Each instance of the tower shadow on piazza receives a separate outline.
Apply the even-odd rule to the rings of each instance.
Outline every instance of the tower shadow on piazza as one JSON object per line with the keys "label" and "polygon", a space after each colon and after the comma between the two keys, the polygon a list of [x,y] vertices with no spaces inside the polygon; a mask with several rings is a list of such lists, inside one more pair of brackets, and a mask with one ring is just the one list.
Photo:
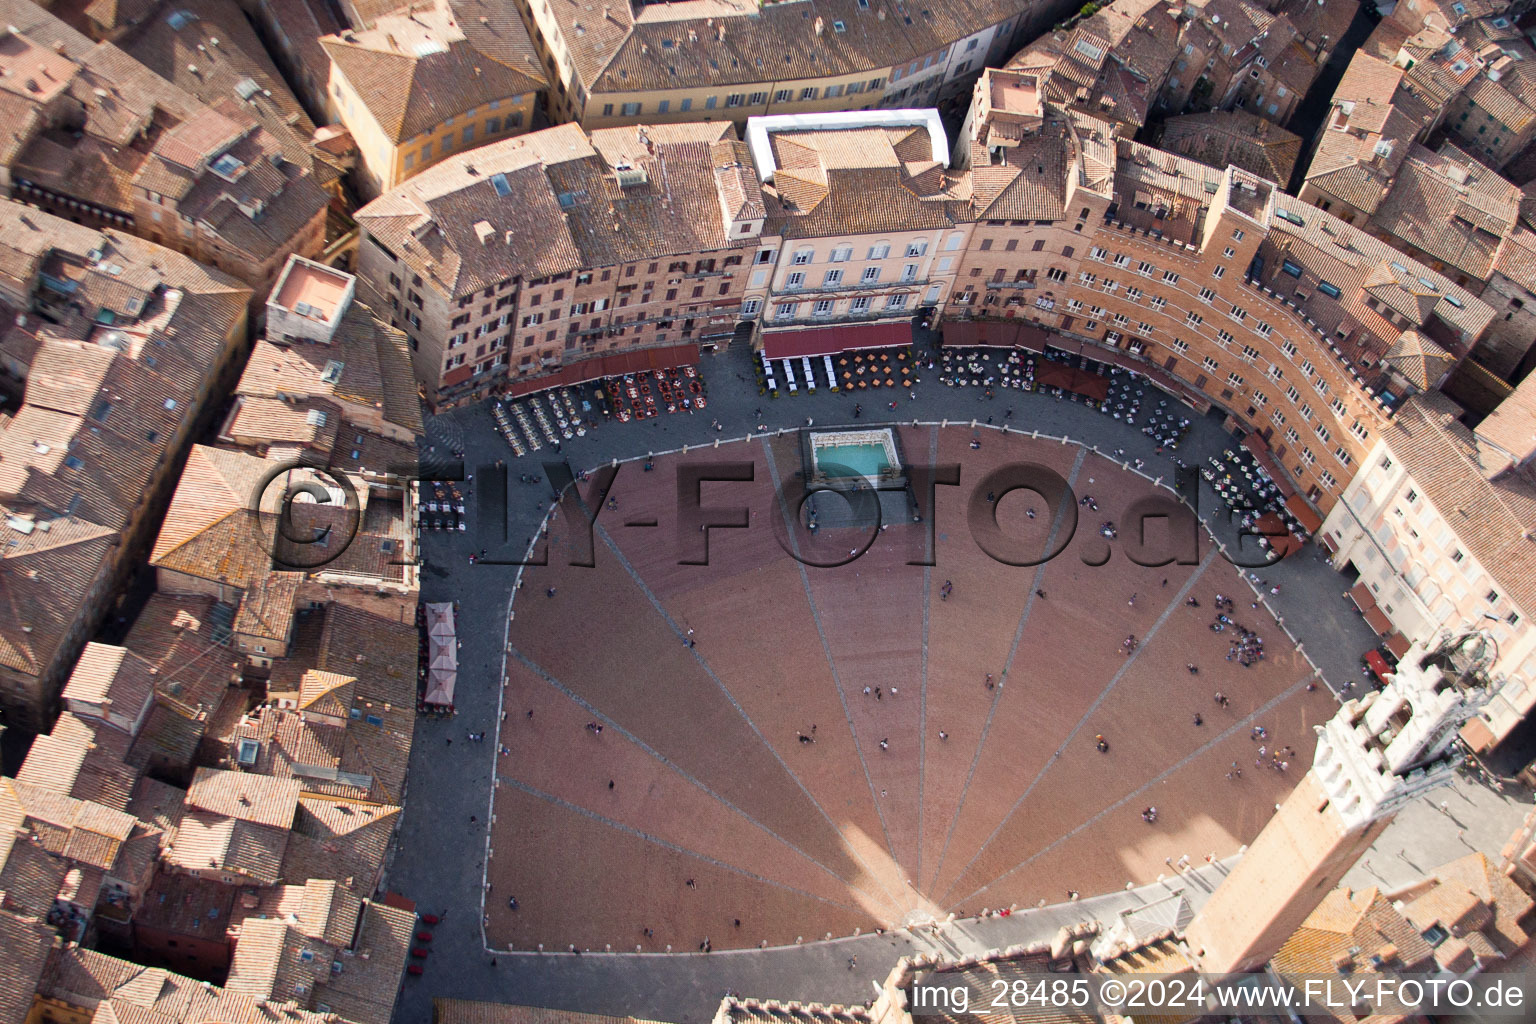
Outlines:
{"label": "tower shadow on piazza", "polygon": [[[593,567],[573,566],[557,519],[546,565],[524,567],[510,627],[485,910],[489,947],[679,952],[786,945],[1120,889],[1154,880],[1182,858],[1228,857],[1255,837],[1312,763],[1315,733],[1337,707],[1304,658],[1203,531],[1192,564],[1141,565],[1129,558],[1122,520],[1164,488],[1076,445],[952,426],[791,433],[623,465],[596,524]],[[702,483],[699,503],[713,515],[741,508],[745,529],[679,527],[679,472],[750,463],[752,479]],[[1023,463],[1048,471],[1071,488],[1053,501],[1027,488],[989,497],[978,485],[1001,467]],[[933,515],[914,467],[959,464],[959,486],[939,485]],[[794,514],[779,498],[831,480],[854,492],[849,499],[819,494]],[[1007,541],[1010,560],[1042,565],[1003,564],[996,539],[970,525],[978,511]]]}

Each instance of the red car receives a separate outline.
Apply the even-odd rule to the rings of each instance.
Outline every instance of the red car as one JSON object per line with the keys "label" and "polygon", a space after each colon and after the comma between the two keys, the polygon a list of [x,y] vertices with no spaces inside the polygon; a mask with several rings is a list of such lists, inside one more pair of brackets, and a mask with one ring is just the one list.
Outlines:
{"label": "red car", "polygon": [[428,955],[430,951],[419,947],[415,947],[410,950],[410,956],[419,959],[425,959]]}
{"label": "red car", "polygon": [[422,922],[428,925],[434,925],[438,924],[440,920],[439,915],[428,913],[420,915],[420,918]]}
{"label": "red car", "polygon": [[416,933],[415,937],[418,942],[431,942],[433,937],[431,932],[427,931],[421,931]]}
{"label": "red car", "polygon": [[406,971],[409,975],[420,976],[424,974],[424,969],[422,965],[414,963],[411,963],[406,966]]}

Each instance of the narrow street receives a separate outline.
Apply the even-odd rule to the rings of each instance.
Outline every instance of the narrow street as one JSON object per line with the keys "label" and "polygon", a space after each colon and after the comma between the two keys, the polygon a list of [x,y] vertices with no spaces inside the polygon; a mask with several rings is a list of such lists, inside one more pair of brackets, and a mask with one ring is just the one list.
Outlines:
{"label": "narrow street", "polygon": [[1298,194],[1310,165],[1317,137],[1329,108],[1332,96],[1355,53],[1374,29],[1380,18],[1372,7],[1367,14],[1367,6],[1361,5],[1343,38],[1335,48],[1323,70],[1297,108],[1286,128],[1302,137],[1302,156],[1297,162],[1286,189],[1293,195]]}

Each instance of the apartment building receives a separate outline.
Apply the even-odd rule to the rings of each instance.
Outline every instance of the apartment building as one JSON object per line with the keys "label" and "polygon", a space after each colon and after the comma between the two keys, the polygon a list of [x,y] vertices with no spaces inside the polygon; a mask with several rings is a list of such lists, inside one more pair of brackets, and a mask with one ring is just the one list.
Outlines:
{"label": "apartment building", "polygon": [[[1133,135],[1146,121],[1173,64],[1180,27],[1175,12],[1151,0],[1134,0],[1106,5],[1087,18],[1074,20],[1071,27],[1042,36],[1008,61],[1003,70],[1030,78],[1042,102],[1092,115],[1118,125],[1123,135]],[[972,90],[971,105],[959,137],[973,139],[984,112],[1000,110],[1003,104],[991,95],[996,86],[979,81]],[[960,167],[971,155],[961,146]],[[991,82],[1002,81],[994,73]]]}
{"label": "apartment building", "polygon": [[157,527],[159,508],[173,485],[173,472],[213,397],[223,392],[244,349],[249,291],[239,283],[170,250],[117,231],[87,228],[11,202],[0,202],[0,227],[8,255],[0,283],[0,367],[16,411],[0,433],[0,498],[9,542],[0,570],[16,598],[1,626],[0,699],[13,723],[45,728],[77,656],[115,597],[126,572]]}
{"label": "apartment building", "polygon": [[678,3],[615,2],[594,7],[523,0],[517,6],[528,23],[551,84],[550,113],[553,121],[575,121],[588,128],[698,120],[728,120],[740,124],[750,116],[933,105],[964,89],[983,67],[999,63],[1047,24],[1067,13],[1072,4],[1059,1],[1034,7],[1016,0],[964,0],[917,10],[886,0],[795,0],[762,4],[733,0],[688,0]]}
{"label": "apartment building", "polygon": [[[1403,397],[1437,386],[1487,330],[1495,312],[1465,289],[1375,237],[1285,195],[1271,182],[1231,165],[1224,170],[1114,137],[1113,124],[1038,103],[1023,82],[998,91],[999,112],[985,108],[972,143],[972,188],[978,219],[949,311],[954,320],[1019,320],[1034,328],[1032,342],[1074,345],[1092,343],[1103,356],[1116,351],[1199,404],[1215,403],[1272,453],[1277,468],[1310,500],[1326,510]],[[1000,188],[1017,203],[1008,217],[990,216],[982,204]],[[958,344],[981,336],[963,322],[945,330]]]}
{"label": "apartment building", "polygon": [[1375,439],[1356,476],[1324,523],[1320,541],[1332,552],[1334,566],[1357,580],[1350,594],[1379,634],[1400,634],[1409,641],[1434,636],[1441,628],[1487,629],[1499,646],[1495,673],[1506,681],[1494,700],[1463,734],[1478,748],[1489,747],[1508,736],[1536,704],[1536,634],[1528,620],[1536,611],[1536,571],[1536,482],[1530,473],[1536,442],[1531,425],[1536,414],[1536,384],[1527,381],[1473,430],[1461,423],[1462,411],[1444,396],[1433,392],[1415,396],[1399,409],[1392,424]]}
{"label": "apartment building", "polygon": [[[983,319],[1034,320],[1060,325],[1053,312],[1066,301],[1067,283],[1084,254],[1084,230],[1100,221],[1113,203],[1114,125],[1087,114],[1044,107],[1026,77],[993,91],[994,101],[976,138],[970,140],[972,235],[960,269],[948,312],[957,320]],[[946,328],[946,337],[961,342],[970,336],[957,326]]]}
{"label": "apartment building", "polygon": [[1507,29],[1532,7],[1528,0],[1515,0],[1509,3],[1498,0],[1405,0],[1393,8],[1387,19],[1404,35],[1411,35],[1428,26],[1450,32],[1456,32],[1485,20],[1492,22],[1502,21],[1508,23],[1497,27]]}
{"label": "apartment building", "polygon": [[[1351,64],[1368,58],[1402,70],[1402,89],[1393,94],[1391,104],[1406,107],[1415,120],[1422,119],[1424,133],[1439,127],[1461,148],[1494,169],[1501,169],[1536,138],[1536,73],[1530,69],[1536,50],[1516,25],[1516,16],[1511,10],[1475,17],[1454,15],[1456,4],[1444,5],[1443,12],[1459,24],[1449,26],[1436,7],[1429,7],[1430,18],[1415,17],[1404,2],[1376,27]],[[1385,94],[1377,94],[1376,102],[1386,102]]]}
{"label": "apartment building", "polygon": [[[414,482],[417,444],[422,428],[420,406],[411,384],[406,339],[355,299],[355,277],[293,256],[267,301],[266,336],[256,344],[218,433],[219,447],[193,446],[149,557],[165,593],[208,596],[239,607],[232,630],[256,633],[270,615],[243,613],[271,598],[275,578],[292,584],[289,603],[346,600],[365,608],[417,592]],[[301,502],[284,512],[283,495],[293,486],[319,486],[331,497],[328,503]],[[304,542],[308,530],[318,531],[315,543]],[[278,655],[263,648],[262,662]]]}
{"label": "apartment building", "polygon": [[1297,30],[1285,16],[1244,0],[1204,0],[1187,6],[1179,37],[1175,70],[1158,100],[1163,109],[1177,111],[1242,108],[1280,124],[1286,122],[1320,71],[1323,59],[1302,43]]}
{"label": "apartment building", "polygon": [[155,0],[130,8],[106,2],[87,5],[73,24],[92,39],[108,41],[142,64],[207,106],[237,105],[242,113],[256,119],[280,148],[282,159],[306,170],[331,197],[341,198],[340,179],[351,163],[316,144],[316,126],[272,59],[243,9],[233,0]]}
{"label": "apartment building", "polygon": [[320,41],[330,64],[328,109],[350,132],[359,152],[358,185],[365,198],[374,198],[421,171],[466,150],[528,131],[547,84],[523,23],[513,10],[502,8],[492,16],[492,8],[449,0],[439,0],[433,5],[375,17],[368,28],[348,29]]}
{"label": "apartment building", "polygon": [[1406,78],[1404,69],[1364,52],[1356,52],[1335,90],[1323,129],[1319,133],[1298,198],[1352,224],[1368,220],[1377,211],[1395,175],[1415,141],[1426,136],[1440,114]]}
{"label": "apartment building", "polygon": [[313,255],[323,247],[328,198],[310,158],[297,150],[291,156],[280,139],[249,111],[268,102],[256,86],[238,88],[214,109],[153,72],[111,43],[95,43],[26,0],[4,0],[0,8],[9,23],[0,44],[0,99],[18,127],[3,155],[6,171],[0,181],[7,195],[80,223],[124,228],[217,268],[249,284],[257,298],[265,294],[290,251]]}
{"label": "apartment building", "polygon": [[698,347],[731,338],[739,319],[747,268],[764,230],[764,199],[745,146],[728,123],[644,126],[585,133],[579,125],[563,125],[465,153],[409,181],[358,212],[363,235],[359,256],[360,281],[374,305],[408,336],[418,382],[429,405],[442,408],[481,398],[495,390],[534,388],[697,359]]}
{"label": "apartment building", "polygon": [[760,343],[768,356],[828,354],[850,348],[910,343],[910,321],[921,311],[941,312],[952,289],[970,231],[963,176],[950,177],[948,144],[936,110],[790,116],[749,119],[747,133],[768,213],[768,231],[779,241],[776,252],[770,239],[758,250],[742,315],[762,314]]}
{"label": "apartment building", "polygon": [[1459,285],[1479,294],[1493,274],[1493,265],[1503,240],[1515,230],[1524,196],[1520,189],[1447,141],[1437,152],[1413,144],[1397,169],[1389,189],[1370,219],[1370,229],[1397,248],[1455,279]]}
{"label": "apartment building", "polygon": [[5,884],[7,912],[35,918],[65,941],[79,941],[90,927],[99,910],[134,901],[149,882],[164,833],[159,828],[112,807],[69,796],[55,787],[0,777],[0,811],[11,826],[0,840],[0,879]]}
{"label": "apartment building", "polygon": [[423,428],[420,401],[413,385],[408,341],[403,333],[387,325],[357,299],[355,276],[296,256],[289,260],[266,303],[265,333],[255,344],[219,437],[221,442],[265,454],[286,447],[302,447],[310,460],[379,480],[409,476]]}
{"label": "apartment building", "polygon": [[1532,369],[1531,354],[1536,345],[1536,233],[1532,226],[1533,217],[1526,217],[1505,236],[1494,259],[1488,285],[1480,297],[1496,311],[1495,319],[1473,353],[1479,363],[1505,381],[1521,380]]}

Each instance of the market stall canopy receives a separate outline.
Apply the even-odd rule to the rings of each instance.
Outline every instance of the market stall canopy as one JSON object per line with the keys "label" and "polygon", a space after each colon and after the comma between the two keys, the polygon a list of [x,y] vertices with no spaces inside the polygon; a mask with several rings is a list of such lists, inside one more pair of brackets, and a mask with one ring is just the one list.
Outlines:
{"label": "market stall canopy", "polygon": [[452,637],[455,633],[453,607],[451,603],[430,603],[426,606],[426,619],[428,635],[432,637]]}

